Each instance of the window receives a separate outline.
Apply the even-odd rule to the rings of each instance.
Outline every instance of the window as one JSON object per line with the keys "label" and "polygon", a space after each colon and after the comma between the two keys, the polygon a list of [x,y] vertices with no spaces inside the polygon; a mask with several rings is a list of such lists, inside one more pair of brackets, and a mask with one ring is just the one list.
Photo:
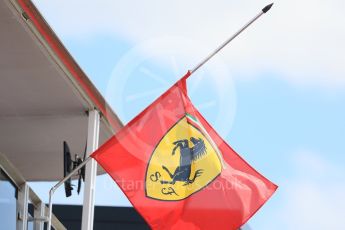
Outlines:
{"label": "window", "polygon": [[15,230],[16,228],[16,198],[17,190],[3,170],[0,169],[0,219],[1,227],[2,229]]}

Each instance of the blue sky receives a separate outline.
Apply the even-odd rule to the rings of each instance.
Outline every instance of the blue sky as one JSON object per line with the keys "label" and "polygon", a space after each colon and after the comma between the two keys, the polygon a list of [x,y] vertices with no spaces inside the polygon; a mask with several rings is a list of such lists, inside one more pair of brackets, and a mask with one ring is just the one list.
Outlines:
{"label": "blue sky", "polygon": [[[190,78],[188,85],[193,102],[206,118],[231,146],[259,171],[281,187],[276,194],[249,222],[253,229],[341,229],[345,224],[345,202],[343,198],[345,191],[344,147],[345,131],[345,83],[344,50],[345,27],[342,22],[345,18],[341,10],[344,5],[342,1],[294,1],[277,1],[271,13],[265,16],[203,68]],[[177,79],[260,10],[268,2],[262,1],[248,1],[188,2],[129,1],[125,3],[118,1],[50,1],[34,0],[38,7],[76,60],[125,123],[131,119],[163,92]],[[128,206],[128,202],[108,176],[101,176],[97,178],[96,204]],[[82,196],[66,199],[61,188],[53,199],[58,203],[76,204],[82,202]],[[51,183],[32,183],[34,190],[46,199]]]}

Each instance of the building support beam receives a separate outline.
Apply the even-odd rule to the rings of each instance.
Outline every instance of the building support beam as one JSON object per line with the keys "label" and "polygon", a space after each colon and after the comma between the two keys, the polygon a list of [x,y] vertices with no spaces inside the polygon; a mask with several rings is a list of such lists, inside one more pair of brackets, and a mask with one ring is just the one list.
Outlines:
{"label": "building support beam", "polygon": [[[94,214],[95,192],[95,187],[97,172],[97,162],[92,158],[86,165],[85,177],[84,196],[82,216],[82,230],[93,230]],[[91,154],[98,148],[99,140],[99,135],[100,115],[99,111],[95,110],[91,110],[93,111],[89,111],[88,125],[87,148],[87,158]]]}
{"label": "building support beam", "polygon": [[19,187],[18,191],[17,208],[17,230],[27,230],[28,217],[28,213],[29,193],[29,185],[28,187],[27,183],[24,183]]}
{"label": "building support beam", "polygon": [[44,230],[44,223],[43,218],[46,216],[45,211],[46,206],[45,205],[43,202],[39,202],[41,203],[38,203],[34,210],[34,230]]}

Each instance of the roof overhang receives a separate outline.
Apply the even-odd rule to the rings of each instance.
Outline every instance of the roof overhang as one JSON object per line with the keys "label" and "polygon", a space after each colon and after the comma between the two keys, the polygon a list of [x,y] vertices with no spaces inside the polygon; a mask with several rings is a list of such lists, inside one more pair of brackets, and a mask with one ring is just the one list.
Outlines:
{"label": "roof overhang", "polygon": [[27,181],[57,180],[63,178],[63,141],[65,140],[69,143],[72,153],[83,154],[86,142],[88,120],[87,111],[97,108],[102,114],[100,129],[100,145],[122,127],[121,122],[107,104],[103,98],[71,56],[39,13],[30,0],[5,0],[0,2],[0,26],[1,30],[0,45],[0,152],[4,153],[7,157],[20,171]]}

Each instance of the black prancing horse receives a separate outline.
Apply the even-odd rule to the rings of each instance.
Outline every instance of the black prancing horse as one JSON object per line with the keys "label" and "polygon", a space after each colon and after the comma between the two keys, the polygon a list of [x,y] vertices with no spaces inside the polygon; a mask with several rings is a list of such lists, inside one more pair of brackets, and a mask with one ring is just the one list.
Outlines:
{"label": "black prancing horse", "polygon": [[170,172],[167,167],[163,166],[162,167],[169,175],[172,180],[170,181],[161,181],[162,184],[173,184],[177,181],[185,182],[184,185],[192,184],[195,180],[195,179],[201,175],[203,171],[203,169],[196,170],[194,175],[190,180],[191,172],[191,164],[196,160],[202,156],[206,154],[206,147],[204,142],[201,138],[197,139],[191,136],[190,140],[193,144],[193,147],[189,148],[189,143],[187,139],[179,140],[173,143],[175,146],[171,154],[174,155],[177,149],[180,148],[180,155],[179,166],[175,169],[174,174]]}

